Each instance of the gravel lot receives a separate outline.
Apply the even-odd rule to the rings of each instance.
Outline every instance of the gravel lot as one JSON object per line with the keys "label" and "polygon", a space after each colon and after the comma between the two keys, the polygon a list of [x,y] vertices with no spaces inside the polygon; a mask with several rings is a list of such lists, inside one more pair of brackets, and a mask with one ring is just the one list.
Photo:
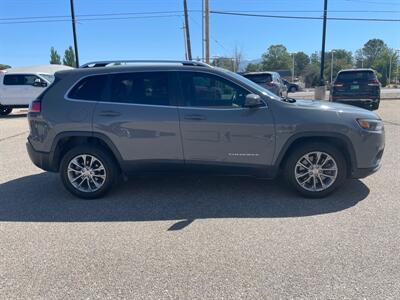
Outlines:
{"label": "gravel lot", "polygon": [[386,147],[381,171],[364,180],[353,180],[332,196],[323,200],[308,200],[297,197],[278,181],[267,181],[251,178],[194,177],[142,178],[121,184],[104,200],[87,201],[75,199],[63,189],[57,174],[45,173],[32,165],[26,153],[27,120],[23,114],[0,119],[0,299],[18,298],[53,299],[178,298],[182,299],[237,298],[388,299],[400,299],[400,101],[382,101],[379,113],[386,123]]}

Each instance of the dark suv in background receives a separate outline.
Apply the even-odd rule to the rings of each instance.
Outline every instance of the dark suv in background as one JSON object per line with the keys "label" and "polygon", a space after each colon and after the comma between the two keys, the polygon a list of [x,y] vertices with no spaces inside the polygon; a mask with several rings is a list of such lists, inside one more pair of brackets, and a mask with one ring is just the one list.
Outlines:
{"label": "dark suv in background", "polygon": [[357,106],[372,110],[376,110],[379,108],[380,100],[380,91],[381,85],[377,78],[375,71],[371,69],[350,69],[340,71],[332,85],[331,90],[330,101],[343,103]]}
{"label": "dark suv in background", "polygon": [[332,103],[279,97],[249,80],[235,73],[198,62],[188,61],[166,62],[120,62],[95,62],[74,70],[57,72],[53,83],[31,104],[28,116],[30,131],[27,144],[28,152],[33,163],[44,170],[60,173],[63,184],[72,194],[85,198],[95,198],[104,195],[122,174],[164,173],[165,177],[174,171],[180,173],[199,171],[222,175],[228,174],[251,175],[266,178],[272,178],[282,173],[294,189],[307,197],[323,197],[337,188],[348,178],[363,178],[379,169],[384,147],[384,131],[382,121],[375,113],[351,106]]}

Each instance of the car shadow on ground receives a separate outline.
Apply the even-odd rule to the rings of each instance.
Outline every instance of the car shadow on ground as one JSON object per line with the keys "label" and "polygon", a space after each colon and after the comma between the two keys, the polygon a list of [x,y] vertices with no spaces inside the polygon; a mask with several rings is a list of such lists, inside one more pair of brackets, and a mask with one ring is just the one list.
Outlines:
{"label": "car shadow on ground", "polygon": [[24,177],[0,184],[0,221],[37,222],[86,222],[175,220],[180,221],[169,229],[176,230],[183,228],[196,219],[217,218],[267,218],[300,217],[337,212],[351,207],[367,197],[369,193],[368,187],[358,180],[352,180],[332,195],[323,199],[305,199],[292,192],[279,180],[265,180],[248,177],[205,177],[191,176],[187,177],[171,176],[163,176],[140,178],[132,178],[128,181],[118,185],[104,198],[97,200],[84,200],[76,198],[65,191],[57,174],[49,173],[42,173]]}

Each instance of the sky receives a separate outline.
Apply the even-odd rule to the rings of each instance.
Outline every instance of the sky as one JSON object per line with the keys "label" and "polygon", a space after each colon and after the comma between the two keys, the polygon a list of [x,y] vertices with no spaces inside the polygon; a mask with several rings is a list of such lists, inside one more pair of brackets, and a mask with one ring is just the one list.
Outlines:
{"label": "sky", "polygon": [[[77,26],[80,63],[97,60],[124,59],[184,59],[183,22],[183,0],[74,0],[78,22]],[[73,43],[71,22],[67,17],[70,13],[69,0],[0,0],[0,63],[16,66],[47,64],[49,60],[50,47],[54,47],[62,55],[65,49]],[[210,14],[210,42],[211,56],[232,56],[235,47],[240,48],[246,60],[258,59],[271,44],[284,44],[290,52],[304,51],[308,54],[321,50],[322,20],[277,19],[219,15]],[[400,22],[365,22],[329,20],[327,26],[326,50],[343,48],[350,51],[355,51],[371,38],[382,38],[391,48],[400,49]],[[323,0],[210,0],[210,11],[244,11],[258,14],[321,17],[323,8]],[[327,16],[334,17],[400,19],[400,0],[329,0]],[[201,0],[188,0],[189,20],[193,58],[202,57],[202,49]],[[101,14],[114,14],[116,15],[97,16]]]}

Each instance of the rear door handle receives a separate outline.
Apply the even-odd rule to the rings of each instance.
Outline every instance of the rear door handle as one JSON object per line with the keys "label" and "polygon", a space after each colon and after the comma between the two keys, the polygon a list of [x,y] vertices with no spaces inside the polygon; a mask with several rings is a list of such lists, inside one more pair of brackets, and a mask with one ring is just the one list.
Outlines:
{"label": "rear door handle", "polygon": [[185,114],[184,119],[189,120],[205,120],[206,118],[205,116],[196,114],[192,114],[190,115],[186,115]]}
{"label": "rear door handle", "polygon": [[109,111],[102,111],[98,114],[101,116],[112,117],[116,117],[121,115],[121,113],[120,112],[108,110]]}

